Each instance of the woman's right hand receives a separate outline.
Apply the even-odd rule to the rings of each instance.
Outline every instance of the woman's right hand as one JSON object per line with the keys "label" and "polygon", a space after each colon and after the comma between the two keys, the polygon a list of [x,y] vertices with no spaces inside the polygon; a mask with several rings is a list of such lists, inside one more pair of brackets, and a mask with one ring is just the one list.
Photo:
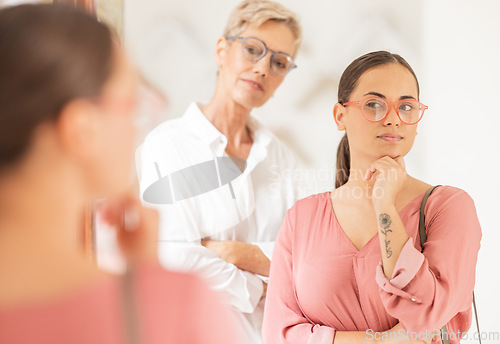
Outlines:
{"label": "woman's right hand", "polygon": [[440,330],[436,330],[432,336],[423,337],[419,337],[418,334],[413,335],[408,335],[407,331],[403,328],[399,321],[394,327],[387,331],[389,336],[388,338],[396,338],[391,342],[401,344],[431,344],[432,340],[436,335]]}
{"label": "woman's right hand", "polygon": [[116,230],[117,241],[121,251],[127,261],[131,262],[136,261],[149,260],[157,261],[158,228],[159,218],[157,210],[144,207],[138,199],[134,196],[125,196],[119,199],[107,200],[98,207],[97,213],[105,222]]}

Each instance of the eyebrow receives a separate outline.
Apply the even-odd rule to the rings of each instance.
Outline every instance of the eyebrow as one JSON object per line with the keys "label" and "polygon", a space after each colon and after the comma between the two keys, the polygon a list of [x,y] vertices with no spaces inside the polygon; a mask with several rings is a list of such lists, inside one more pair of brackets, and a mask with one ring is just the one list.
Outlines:
{"label": "eyebrow", "polygon": [[[363,96],[372,95],[385,99],[387,98],[384,95],[377,92],[369,92]],[[412,96],[408,95],[407,95],[399,97],[399,100],[403,100],[410,99],[416,100],[416,98]]]}

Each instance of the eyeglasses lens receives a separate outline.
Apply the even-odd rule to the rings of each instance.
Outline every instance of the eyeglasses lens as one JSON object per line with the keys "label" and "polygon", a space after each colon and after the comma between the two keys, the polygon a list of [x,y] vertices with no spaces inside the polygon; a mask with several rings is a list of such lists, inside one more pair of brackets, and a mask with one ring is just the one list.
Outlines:
{"label": "eyeglasses lens", "polygon": [[[264,43],[257,39],[252,38],[248,38],[244,40],[243,51],[244,57],[251,61],[255,61],[259,60],[264,57],[267,51],[266,47]],[[271,69],[276,73],[281,75],[285,75],[291,68],[293,64],[293,60],[287,55],[283,53],[272,53],[271,60]]]}
{"label": "eyeglasses lens", "polygon": [[255,61],[260,59],[264,55],[266,48],[264,44],[260,41],[256,39],[250,39],[245,39],[243,48],[244,56],[251,61]]}
{"label": "eyeglasses lens", "polygon": [[[423,110],[418,102],[414,100],[406,100],[399,103],[397,110],[401,120],[405,123],[409,124],[413,124],[418,122],[423,113]],[[368,120],[373,121],[378,121],[384,118],[388,111],[388,106],[386,102],[381,99],[369,99],[364,102],[362,109],[363,113]]]}

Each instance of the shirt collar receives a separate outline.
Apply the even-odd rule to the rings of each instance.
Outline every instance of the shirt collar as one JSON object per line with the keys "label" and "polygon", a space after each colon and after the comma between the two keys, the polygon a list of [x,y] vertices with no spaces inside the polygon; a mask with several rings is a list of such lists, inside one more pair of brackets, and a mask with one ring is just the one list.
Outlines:
{"label": "shirt collar", "polygon": [[[227,145],[227,139],[206,117],[201,110],[202,104],[194,102],[189,106],[184,115],[184,118],[189,122],[190,128],[196,136],[200,138],[204,144],[211,147],[214,153],[218,156],[222,156]],[[271,133],[256,119],[250,116],[247,121],[253,141],[252,149],[249,156],[249,160],[256,160],[255,163],[262,161],[267,155],[267,147],[271,140]]]}
{"label": "shirt collar", "polygon": [[252,136],[253,142],[252,148],[247,162],[247,169],[250,171],[260,162],[266,158],[269,150],[268,146],[271,141],[272,134],[256,119],[250,116],[247,122],[249,128]]}
{"label": "shirt collar", "polygon": [[211,146],[218,144],[226,146],[227,142],[226,138],[206,117],[202,112],[200,108],[200,104],[194,102],[190,104],[183,117],[189,122],[190,128],[196,136],[200,138],[206,145]]}

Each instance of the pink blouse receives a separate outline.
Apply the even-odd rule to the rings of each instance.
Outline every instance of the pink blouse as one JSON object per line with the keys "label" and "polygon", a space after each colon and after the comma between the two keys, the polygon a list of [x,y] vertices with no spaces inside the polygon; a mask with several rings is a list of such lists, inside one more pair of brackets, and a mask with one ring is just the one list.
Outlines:
{"label": "pink blouse", "polygon": [[472,295],[475,281],[475,268],[482,235],[473,200],[465,191],[451,186],[439,186],[430,196],[425,208],[427,233],[428,237],[422,254],[418,231],[419,211],[424,194],[419,195],[401,210],[400,215],[409,237],[401,252],[390,280],[386,278],[383,271],[378,233],[359,251],[344,233],[334,214],[329,192],[311,196],[299,201],[289,210],[279,233],[273,255],[265,310],[263,330],[264,344],[285,343],[333,343],[335,331],[367,331],[367,339],[374,338],[374,332],[389,330],[399,322],[410,337],[426,331],[430,332],[446,323],[451,343],[459,343],[459,337],[470,328]]}
{"label": "pink blouse", "polygon": [[[218,297],[196,276],[165,271],[159,265],[147,263],[140,266],[135,272],[134,282],[137,318],[141,318],[139,326],[141,344],[189,343],[234,344],[238,342],[226,310],[218,301]],[[103,343],[109,344],[128,343],[125,339],[122,293],[120,277],[104,280],[66,296],[41,304],[9,309],[0,309],[0,343],[74,344]]]}

